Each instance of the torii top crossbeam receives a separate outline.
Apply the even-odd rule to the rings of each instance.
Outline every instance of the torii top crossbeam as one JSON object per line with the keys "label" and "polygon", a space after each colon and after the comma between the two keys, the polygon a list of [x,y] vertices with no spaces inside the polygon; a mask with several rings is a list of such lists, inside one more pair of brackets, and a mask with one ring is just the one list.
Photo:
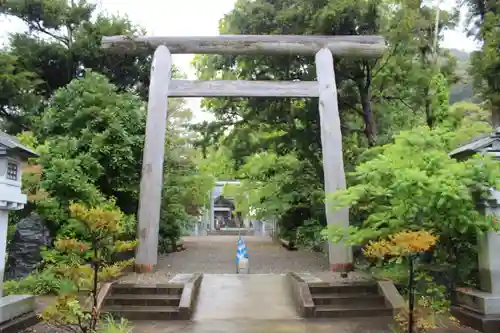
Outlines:
{"label": "torii top crossbeam", "polygon": [[383,36],[356,36],[352,35],[344,36],[286,35],[219,35],[221,36],[199,37],[192,36],[186,37],[140,36],[136,37],[122,36],[116,36],[102,37],[102,47],[120,50],[132,50],[138,47],[145,46],[157,47],[164,44],[172,54],[282,54],[305,55],[314,55],[322,48],[329,49],[333,55],[340,56],[370,57],[380,57],[386,48]]}

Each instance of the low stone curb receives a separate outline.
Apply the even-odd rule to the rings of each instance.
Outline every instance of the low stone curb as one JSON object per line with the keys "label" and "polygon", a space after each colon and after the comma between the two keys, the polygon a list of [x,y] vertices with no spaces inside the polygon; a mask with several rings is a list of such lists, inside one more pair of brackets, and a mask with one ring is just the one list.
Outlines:
{"label": "low stone curb", "polygon": [[315,305],[313,301],[312,296],[309,289],[308,283],[295,273],[291,272],[286,274],[293,302],[300,316],[304,318],[313,318],[315,314]]}
{"label": "low stone curb", "polygon": [[189,320],[193,314],[195,309],[200,288],[203,277],[203,274],[194,274],[184,285],[179,306],[179,313],[180,319]]}

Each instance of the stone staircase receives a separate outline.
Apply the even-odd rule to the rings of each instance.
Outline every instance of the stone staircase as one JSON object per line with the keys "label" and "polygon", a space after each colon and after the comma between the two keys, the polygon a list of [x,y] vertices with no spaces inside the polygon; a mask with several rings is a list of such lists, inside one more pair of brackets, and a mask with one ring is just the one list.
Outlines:
{"label": "stone staircase", "polygon": [[104,299],[103,309],[102,312],[110,314],[115,317],[121,317],[131,320],[186,320],[190,319],[193,312],[202,279],[202,275],[198,274],[188,274],[191,276],[179,276],[183,282],[178,279],[174,283],[150,285],[146,284],[137,284],[117,283],[113,284],[108,294]]}
{"label": "stone staircase", "polygon": [[304,318],[338,318],[361,317],[376,317],[384,319],[392,320],[394,314],[405,306],[404,300],[391,281],[352,281],[348,282],[326,281],[308,273],[295,273],[289,272],[287,276],[290,294],[294,305],[299,315]]}
{"label": "stone staircase", "polygon": [[132,320],[172,320],[181,319],[180,316],[179,306],[183,289],[183,286],[163,286],[149,285],[127,284],[116,284],[112,286],[111,293],[105,298],[103,311],[117,317],[123,317]]}
{"label": "stone staircase", "polygon": [[375,284],[358,284],[338,285],[328,284],[320,285],[316,284],[309,287],[315,308],[315,317],[324,318],[357,317],[384,317],[393,315],[393,309],[386,306],[386,301],[384,296],[378,294],[378,286]]}

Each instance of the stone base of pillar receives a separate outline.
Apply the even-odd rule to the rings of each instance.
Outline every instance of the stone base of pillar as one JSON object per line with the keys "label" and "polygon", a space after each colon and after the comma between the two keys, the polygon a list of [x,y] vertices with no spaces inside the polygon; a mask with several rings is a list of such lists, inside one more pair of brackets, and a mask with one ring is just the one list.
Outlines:
{"label": "stone base of pillar", "polygon": [[156,265],[148,264],[134,264],[134,272],[139,273],[150,273],[155,272],[156,268]]}
{"label": "stone base of pillar", "polygon": [[484,333],[496,333],[500,332],[500,294],[495,294],[477,290],[456,290],[457,305],[452,307],[452,315],[458,319],[462,324],[473,328]]}
{"label": "stone base of pillar", "polygon": [[353,270],[353,255],[351,247],[343,244],[336,244],[328,243],[329,264],[333,272],[348,272]]}
{"label": "stone base of pillar", "polygon": [[333,272],[349,272],[354,270],[354,267],[352,263],[335,263],[337,264],[332,264],[331,267]]}
{"label": "stone base of pillar", "polygon": [[0,332],[17,332],[36,324],[38,321],[35,311],[36,307],[35,302],[35,297],[30,295],[12,295],[0,298]]}

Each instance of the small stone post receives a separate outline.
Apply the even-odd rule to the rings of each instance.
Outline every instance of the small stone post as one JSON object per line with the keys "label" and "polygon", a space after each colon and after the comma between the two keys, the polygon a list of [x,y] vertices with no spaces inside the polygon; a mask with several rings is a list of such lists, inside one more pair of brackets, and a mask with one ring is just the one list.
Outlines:
{"label": "small stone post", "polygon": [[[500,236],[500,232],[489,232],[478,239],[478,260],[480,283],[481,290],[490,293],[494,294],[499,296],[498,312],[500,315]],[[485,214],[496,216],[500,219],[500,191],[495,190],[491,190],[491,197],[485,203]]]}
{"label": "small stone post", "polygon": [[[0,264],[0,273],[3,281],[5,269],[5,263],[7,243],[8,223],[8,210],[0,210],[0,259],[1,257]],[[0,299],[3,295],[3,285],[0,284]]]}
{"label": "small stone post", "polygon": [[[478,261],[480,284],[480,290],[457,290],[456,296],[458,304],[453,309],[452,313],[464,324],[482,332],[491,333],[500,331],[500,232],[488,232],[478,238]],[[484,208],[485,214],[500,217],[500,192],[492,189],[491,196],[485,203]]]}

